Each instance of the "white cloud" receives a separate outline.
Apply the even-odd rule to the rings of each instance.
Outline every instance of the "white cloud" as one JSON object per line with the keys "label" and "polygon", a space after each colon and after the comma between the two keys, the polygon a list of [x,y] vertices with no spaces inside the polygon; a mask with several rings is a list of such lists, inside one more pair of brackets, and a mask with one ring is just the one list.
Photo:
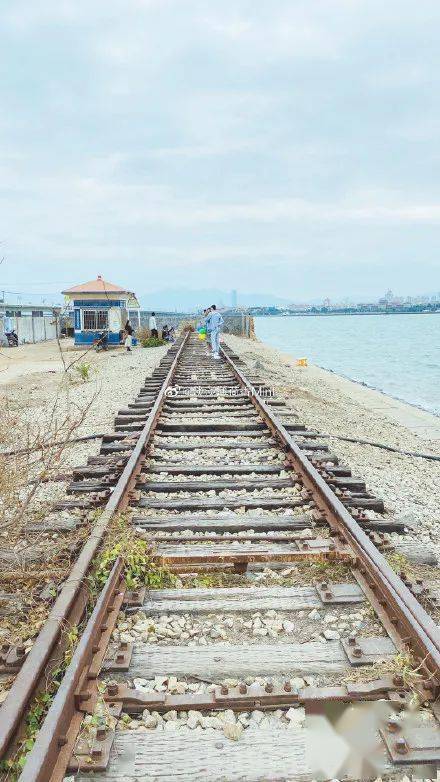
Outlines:
{"label": "white cloud", "polygon": [[430,276],[436,263],[440,212],[437,177],[440,115],[435,91],[440,55],[432,40],[440,14],[440,5],[429,0],[422,9],[393,0],[385,5],[379,0],[240,0],[208,3],[200,0],[16,0],[0,13],[0,21],[7,43],[3,51],[5,79],[0,80],[0,146],[0,238],[7,241],[9,255],[17,265],[36,259],[73,266],[80,280],[87,265],[122,260],[125,268],[156,255],[167,269],[172,262],[185,269],[208,260],[212,265],[252,263],[256,279],[267,258],[316,260],[317,268],[325,269],[329,259],[367,260],[381,269],[406,256],[409,269],[424,255],[417,272]]}

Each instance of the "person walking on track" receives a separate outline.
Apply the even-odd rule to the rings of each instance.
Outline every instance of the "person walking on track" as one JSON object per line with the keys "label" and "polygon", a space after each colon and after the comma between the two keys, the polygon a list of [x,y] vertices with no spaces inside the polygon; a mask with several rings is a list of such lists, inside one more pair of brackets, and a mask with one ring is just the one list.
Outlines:
{"label": "person walking on track", "polygon": [[221,328],[224,322],[222,315],[218,312],[215,304],[212,306],[206,322],[207,332],[210,336],[213,355],[213,359],[220,359],[219,351],[220,347],[220,338]]}
{"label": "person walking on track", "polygon": [[124,330],[126,336],[125,337],[125,345],[127,352],[131,352],[131,350],[133,343],[133,328],[129,320],[127,320]]}
{"label": "person walking on track", "polygon": [[149,321],[150,336],[153,337],[158,337],[157,323],[156,321],[155,312],[152,312]]}

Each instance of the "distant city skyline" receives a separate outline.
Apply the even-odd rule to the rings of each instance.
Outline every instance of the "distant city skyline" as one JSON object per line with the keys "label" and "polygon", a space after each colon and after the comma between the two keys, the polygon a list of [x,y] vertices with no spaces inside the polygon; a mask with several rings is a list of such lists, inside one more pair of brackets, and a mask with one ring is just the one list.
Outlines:
{"label": "distant city skyline", "polygon": [[[214,289],[192,290],[180,289],[154,291],[147,295],[135,291],[141,303],[144,308],[166,308],[184,311],[190,308],[199,308],[215,302],[224,307],[274,306],[303,305],[338,306],[358,304],[376,304],[387,299],[390,302],[422,303],[432,301],[440,301],[440,292],[431,291],[422,293],[415,292],[403,294],[395,293],[390,289],[372,297],[366,298],[341,293],[339,297],[332,298],[324,295],[308,299],[289,298],[287,291],[284,298],[268,293],[241,291],[233,288],[230,292]],[[50,306],[62,305],[64,301],[61,291],[31,293],[23,291],[11,291],[2,286],[0,281],[0,301],[12,304],[44,304]],[[71,284],[66,282],[62,285]]]}

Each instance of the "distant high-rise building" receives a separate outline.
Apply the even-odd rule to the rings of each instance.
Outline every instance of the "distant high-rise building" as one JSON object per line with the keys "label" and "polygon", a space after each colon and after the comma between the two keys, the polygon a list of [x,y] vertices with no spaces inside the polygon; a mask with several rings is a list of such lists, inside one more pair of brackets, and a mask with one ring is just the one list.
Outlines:
{"label": "distant high-rise building", "polygon": [[235,308],[236,306],[237,308],[238,299],[237,292],[236,290],[232,290],[231,293],[231,306]]}

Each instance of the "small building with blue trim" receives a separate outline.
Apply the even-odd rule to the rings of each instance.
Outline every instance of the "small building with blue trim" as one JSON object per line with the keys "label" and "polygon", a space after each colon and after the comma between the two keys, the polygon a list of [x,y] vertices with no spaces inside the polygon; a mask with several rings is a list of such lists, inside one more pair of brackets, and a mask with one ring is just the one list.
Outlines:
{"label": "small building with blue trim", "polygon": [[136,325],[131,318],[135,317],[140,326],[140,306],[134,293],[107,281],[99,276],[95,280],[75,286],[62,292],[72,312],[74,327],[74,337],[75,345],[81,346],[93,343],[105,331],[108,335],[108,341],[109,347],[119,345],[126,322],[130,320],[132,326]]}

